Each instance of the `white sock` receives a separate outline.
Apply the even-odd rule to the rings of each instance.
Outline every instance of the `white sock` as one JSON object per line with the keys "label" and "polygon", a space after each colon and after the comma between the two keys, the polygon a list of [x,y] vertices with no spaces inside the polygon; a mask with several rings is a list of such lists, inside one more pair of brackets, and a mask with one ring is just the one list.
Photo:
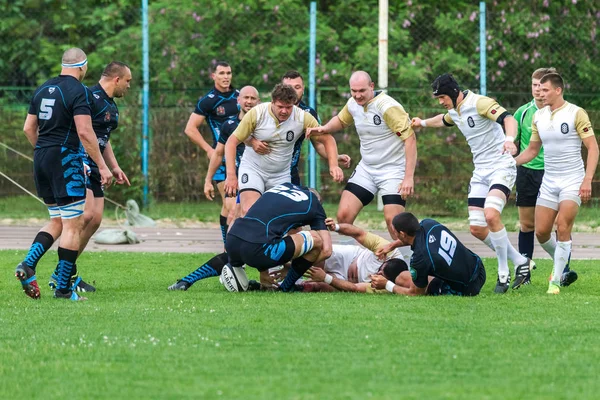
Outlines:
{"label": "white sock", "polygon": [[491,233],[490,231],[484,240],[482,240],[483,243],[487,245],[490,249],[495,251],[494,245],[493,245],[491,237]]}
{"label": "white sock", "polygon": [[516,267],[524,264],[528,262],[527,257],[526,257],[517,251],[513,246],[507,238],[508,247],[507,251],[508,257],[515,266]]}
{"label": "white sock", "polygon": [[555,251],[553,277],[552,282],[558,285],[560,284],[560,281],[566,265],[568,261],[572,246],[572,241],[566,241],[564,242],[558,241]]}
{"label": "white sock", "polygon": [[557,246],[557,244],[556,240],[554,236],[551,236],[549,240],[547,242],[541,243],[540,244],[543,249],[550,255],[552,259],[554,259]]}
{"label": "white sock", "polygon": [[494,247],[498,261],[498,272],[499,278],[501,282],[506,282],[510,274],[508,264],[508,238],[507,233],[505,227],[503,229],[497,232],[491,232],[490,230],[489,236]]}

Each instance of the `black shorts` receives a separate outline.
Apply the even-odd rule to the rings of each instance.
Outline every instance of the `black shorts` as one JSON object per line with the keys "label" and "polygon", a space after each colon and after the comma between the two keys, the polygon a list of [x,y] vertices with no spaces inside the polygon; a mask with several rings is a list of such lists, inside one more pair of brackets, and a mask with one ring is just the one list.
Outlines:
{"label": "black shorts", "polygon": [[46,204],[51,204],[66,205],[84,199],[86,195],[86,189],[85,176],[83,162],[83,155],[79,152],[66,147],[54,146],[53,147],[37,148],[34,152],[34,178],[38,196],[43,198]]}
{"label": "black shorts", "polygon": [[486,281],[486,272],[482,261],[478,258],[478,266],[471,281],[467,287],[455,285],[457,283],[449,283],[440,278],[435,277],[428,285],[426,294],[435,296],[440,295],[469,296],[475,296],[479,294]]}
{"label": "black shorts", "polygon": [[90,173],[87,180],[86,185],[87,189],[91,190],[95,198],[104,198],[104,185],[101,184],[101,176],[98,167],[92,166],[90,169]]}
{"label": "black shorts", "polygon": [[519,207],[535,207],[544,174],[544,170],[536,170],[522,166],[517,167],[516,190],[516,205]]}
{"label": "black shorts", "polygon": [[260,271],[264,271],[270,268],[285,264],[287,262],[292,260],[295,249],[293,239],[289,236],[275,240],[269,243],[250,243],[236,236],[228,234],[226,238],[226,251],[229,257],[229,263],[235,267],[240,267],[245,264],[255,268]]}

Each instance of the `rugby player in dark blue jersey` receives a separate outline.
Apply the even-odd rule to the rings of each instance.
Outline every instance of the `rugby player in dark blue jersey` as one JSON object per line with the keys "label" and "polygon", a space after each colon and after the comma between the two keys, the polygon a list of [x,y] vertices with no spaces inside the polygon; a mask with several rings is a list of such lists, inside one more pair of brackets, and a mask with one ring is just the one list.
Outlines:
{"label": "rugby player in dark blue jersey", "polygon": [[[259,92],[252,86],[246,86],[241,89],[237,101],[240,108],[237,118],[229,120],[223,123],[215,150],[211,157],[204,185],[204,193],[207,199],[212,201],[215,197],[214,188],[211,178],[217,170],[221,166],[224,155],[225,144],[227,140],[236,129],[244,115],[259,103]],[[226,234],[229,226],[235,217],[236,206],[230,208],[227,218],[227,222],[222,231],[224,244],[226,241]],[[238,167],[246,144],[240,143],[236,149],[236,168]]]}
{"label": "rugby player in dark blue jersey", "polygon": [[[239,111],[237,100],[239,91],[232,87],[232,69],[228,63],[220,61],[215,64],[211,77],[214,81],[215,87],[199,100],[194,111],[190,116],[185,129],[185,133],[191,141],[203,149],[210,160],[216,146],[220,133],[221,126],[228,120],[235,119]],[[223,204],[220,215],[221,232],[225,235],[227,228],[227,218],[229,211],[235,204],[234,198],[226,199],[224,190],[225,172],[224,162],[210,178],[216,182],[222,199]],[[201,134],[199,128],[205,120],[208,125],[212,135],[212,144],[208,144]]]}
{"label": "rugby player in dark blue jersey", "polygon": [[[295,283],[313,264],[330,257],[332,250],[331,238],[325,223],[326,215],[316,191],[288,183],[284,183],[267,190],[252,206],[244,217],[236,219],[227,236],[226,248],[229,259],[229,263],[232,268],[241,268],[244,264],[256,268],[263,274],[268,274],[268,269],[291,261],[291,267],[280,287],[282,291],[287,292],[295,290]],[[311,230],[288,235],[292,230],[309,224]]]}
{"label": "rugby player in dark blue jersey", "polygon": [[[114,99],[123,97],[129,88],[132,77],[130,69],[125,63],[113,61],[107,65],[102,73],[99,83],[90,88],[91,93],[92,125],[98,141],[99,147],[105,161],[111,170],[116,183],[130,185],[128,178],[119,166],[113,151],[110,141],[111,133],[118,128],[119,112]],[[86,154],[84,159],[90,168],[87,181],[86,201],[84,213],[84,227],[80,239],[79,254],[83,251],[92,236],[100,226],[102,219],[104,207],[104,191],[97,164]],[[81,279],[78,273],[77,264],[74,268],[73,287],[80,292],[91,292],[96,291],[94,287]],[[59,273],[56,269],[51,278],[49,285],[54,289]]]}
{"label": "rugby player in dark blue jersey", "polygon": [[409,269],[412,279],[412,283],[408,289],[386,279],[383,275],[372,275],[372,289],[386,289],[392,293],[408,295],[447,295],[470,296],[478,295],[486,280],[485,268],[479,256],[464,246],[448,228],[433,219],[425,219],[420,222],[413,214],[404,211],[393,218],[392,224],[397,240],[389,245],[379,250],[377,254],[384,254],[396,247],[410,245],[413,252],[410,262]]}
{"label": "rugby player in dark blue jersey", "polygon": [[62,235],[58,249],[58,278],[54,297],[75,300],[86,299],[78,296],[71,286],[71,280],[80,245],[80,238],[83,227],[83,215],[86,193],[82,146],[90,157],[98,166],[101,181],[106,187],[111,184],[113,176],[102,157],[92,125],[90,103],[90,92],[81,82],[87,71],[87,59],[85,53],[79,48],[70,48],[63,54],[61,75],[45,82],[35,91],[23,129],[27,138],[34,148],[34,178],[38,194],[48,206],[50,221],[36,236],[27,256],[16,268],[15,275],[19,279],[26,294],[35,299],[40,297],[35,271],[38,261],[58,237]]}

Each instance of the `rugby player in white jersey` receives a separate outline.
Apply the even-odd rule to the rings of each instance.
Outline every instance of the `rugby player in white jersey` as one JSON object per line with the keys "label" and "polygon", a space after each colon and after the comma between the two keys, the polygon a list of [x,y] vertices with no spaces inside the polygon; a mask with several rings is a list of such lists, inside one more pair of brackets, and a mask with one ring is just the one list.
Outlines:
{"label": "rugby player in white jersey", "polygon": [[378,191],[381,193],[384,206],[384,215],[390,236],[392,231],[391,221],[395,215],[404,211],[407,197],[412,196],[414,189],[414,174],[417,156],[416,140],[408,115],[401,104],[385,93],[374,90],[374,85],[368,73],[360,70],[352,74],[349,83],[352,97],[337,116],[333,117],[327,124],[321,127],[308,129],[307,134],[324,133],[332,133],[354,124],[360,140],[360,148],[361,160],[348,181],[340,200],[337,216],[338,222],[352,224],[362,208],[371,202]]}
{"label": "rugby player in white jersey", "polygon": [[[246,214],[249,209],[264,192],[282,183],[291,182],[290,169],[295,142],[305,135],[305,130],[319,126],[317,120],[310,114],[295,106],[297,95],[293,87],[285,84],[277,84],[271,93],[272,101],[258,105],[245,114],[239,125],[226,142],[225,151],[227,177],[225,183],[225,190],[228,196],[234,196],[239,188],[242,215]],[[334,139],[331,135],[325,134],[314,137],[324,145],[327,153],[330,173],[336,182],[341,182],[344,174],[338,164],[337,146]],[[236,173],[235,159],[237,146],[247,140],[251,136],[260,141],[268,144],[270,151],[266,154],[259,154],[251,146],[247,146],[239,166],[239,179]]]}
{"label": "rugby player in white jersey", "polygon": [[515,275],[527,275],[535,265],[532,261],[518,252],[509,241],[506,230],[501,220],[501,214],[515,182],[516,176],[516,165],[512,155],[516,154],[515,138],[517,130],[517,123],[514,117],[510,114],[494,100],[485,96],[478,95],[468,90],[461,91],[457,82],[450,74],[444,74],[435,79],[432,85],[434,95],[442,106],[448,110],[446,114],[440,114],[430,119],[413,118],[412,127],[451,127],[456,125],[465,137],[473,155],[474,171],[469,185],[468,204],[470,229],[471,233],[495,251],[498,259],[498,279],[494,292],[503,294],[508,290],[510,282],[509,259],[515,264]]}
{"label": "rugby player in white jersey", "polygon": [[[543,143],[545,172],[535,210],[535,231],[537,239],[546,252],[550,254],[554,261],[554,266],[547,293],[552,294],[560,294],[560,281],[572,248],[571,232],[577,214],[582,201],[588,201],[591,197],[591,185],[599,158],[599,149],[589,118],[585,110],[564,100],[564,81],[558,73],[549,73],[540,79],[540,91],[544,107],[535,112],[533,119],[531,138],[528,147],[515,159],[519,166],[532,160],[538,153]],[[588,150],[587,161],[585,169],[581,153],[582,142]],[[557,228],[557,241],[551,235],[555,220]]]}

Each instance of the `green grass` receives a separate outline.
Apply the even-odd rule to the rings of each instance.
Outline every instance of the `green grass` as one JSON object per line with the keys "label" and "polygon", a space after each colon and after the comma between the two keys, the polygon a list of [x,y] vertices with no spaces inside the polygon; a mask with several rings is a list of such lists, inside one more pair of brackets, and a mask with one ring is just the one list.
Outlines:
{"label": "green grass", "polygon": [[474,298],[410,298],[388,295],[248,293],[230,294],[214,278],[199,282],[187,292],[169,292],[165,288],[211,256],[203,254],[84,253],[78,264],[84,277],[97,282],[98,292],[89,295],[89,301],[81,303],[53,300],[45,282],[56,261],[56,252],[48,253],[37,268],[43,292],[41,301],[30,300],[20,290],[11,268],[24,257],[25,251],[0,251],[4,266],[0,276],[0,398],[77,398],[328,399],[596,399],[600,390],[600,325],[598,321],[600,272],[600,261],[573,261],[572,267],[579,272],[580,280],[557,296],[545,295],[551,262],[542,260],[533,277],[533,284],[502,296],[492,295],[495,262],[487,260],[489,278],[481,296]]}
{"label": "green grass", "polygon": [[[180,203],[154,202],[147,210],[143,210],[142,213],[154,219],[167,223],[183,226],[188,226],[192,223],[211,223],[217,225],[221,206],[220,201],[203,201],[195,203],[186,202]],[[29,196],[17,196],[0,198],[0,219],[10,219],[13,224],[25,222],[29,219],[47,219],[48,215],[44,206]],[[407,210],[412,212],[420,218],[436,218],[452,229],[468,230],[468,217],[466,204],[459,203],[453,206],[457,211],[453,213],[446,211],[441,212],[411,201],[408,205]],[[574,228],[575,232],[594,232],[600,230],[600,205],[597,198],[581,207]],[[357,219],[356,223],[364,228],[386,230],[382,212],[377,210],[376,204],[370,204],[362,210]],[[513,201],[503,210],[502,219],[508,231],[518,231],[518,211]],[[106,202],[104,217],[108,220],[115,221],[115,207]],[[333,202],[325,202],[324,207],[328,215],[335,217],[338,204]],[[119,218],[124,219],[123,213],[119,212]]]}

